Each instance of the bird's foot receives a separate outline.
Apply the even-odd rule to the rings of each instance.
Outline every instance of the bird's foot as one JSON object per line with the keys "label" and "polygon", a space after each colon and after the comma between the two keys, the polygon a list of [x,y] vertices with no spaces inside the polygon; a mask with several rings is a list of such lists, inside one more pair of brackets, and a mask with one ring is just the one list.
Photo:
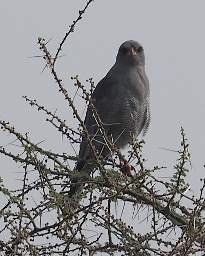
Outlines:
{"label": "bird's foot", "polygon": [[121,158],[120,163],[120,171],[125,175],[129,177],[133,177],[132,173],[130,172],[136,169],[131,165],[129,164],[127,160],[123,159],[123,161]]}

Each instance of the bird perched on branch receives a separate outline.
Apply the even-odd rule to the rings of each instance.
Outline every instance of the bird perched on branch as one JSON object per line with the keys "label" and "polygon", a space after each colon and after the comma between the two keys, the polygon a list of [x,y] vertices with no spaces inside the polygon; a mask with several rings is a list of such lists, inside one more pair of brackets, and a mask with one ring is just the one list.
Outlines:
{"label": "bird perched on branch", "polygon": [[136,137],[142,132],[145,134],[148,128],[150,122],[149,99],[149,83],[145,71],[145,62],[144,49],[137,41],[130,40],[123,43],[119,48],[115,63],[104,78],[98,83],[91,97],[90,103],[88,107],[84,123],[88,134],[82,137],[79,154],[79,160],[76,166],[76,170],[80,174],[71,180],[70,196],[81,190],[85,181],[85,176],[89,176],[93,168],[87,168],[88,162],[94,158],[93,152],[93,148],[98,156],[105,158],[112,154],[112,150],[109,145],[108,138],[116,148],[120,149],[124,147],[130,142],[132,141],[133,136]]}

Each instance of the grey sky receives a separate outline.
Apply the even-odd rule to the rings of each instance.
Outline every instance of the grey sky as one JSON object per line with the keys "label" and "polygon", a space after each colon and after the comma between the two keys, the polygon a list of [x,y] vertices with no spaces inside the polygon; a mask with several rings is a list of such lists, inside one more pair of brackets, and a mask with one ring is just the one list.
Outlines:
{"label": "grey sky", "polygon": [[[69,77],[78,73],[82,81],[92,76],[97,83],[102,78],[113,64],[119,46],[124,40],[135,39],[144,45],[146,57],[146,68],[150,82],[152,122],[146,141],[145,154],[149,160],[148,165],[164,164],[167,162],[170,166],[176,157],[175,153],[159,149],[163,147],[178,150],[180,126],[184,127],[191,146],[193,165],[190,179],[196,183],[197,178],[204,176],[203,171],[205,140],[205,129],[204,114],[205,110],[204,91],[204,83],[205,37],[204,30],[205,18],[204,14],[205,4],[204,0],[171,0],[140,1],[132,0],[123,1],[119,0],[95,0],[90,7],[63,49],[62,53],[67,55],[60,59],[58,69],[65,80],[66,88],[72,90],[72,82]],[[0,61],[1,71],[0,118],[10,120],[20,131],[29,132],[36,142],[46,140],[45,145],[56,150],[66,151],[70,145],[60,142],[60,137],[52,127],[44,121],[43,115],[37,113],[25,104],[21,96],[26,95],[35,98],[52,110],[58,109],[58,113],[69,121],[71,117],[48,71],[41,73],[44,64],[41,59],[27,57],[41,54],[37,45],[37,37],[41,36],[52,40],[50,44],[51,49],[56,50],[58,44],[84,4],[85,0],[37,1],[22,0],[18,1],[1,1],[0,15],[1,33]],[[15,165],[2,158],[2,176],[6,175],[11,178],[14,172],[19,171]],[[7,143],[9,139],[2,138],[3,144]],[[165,177],[170,173],[167,169]]]}

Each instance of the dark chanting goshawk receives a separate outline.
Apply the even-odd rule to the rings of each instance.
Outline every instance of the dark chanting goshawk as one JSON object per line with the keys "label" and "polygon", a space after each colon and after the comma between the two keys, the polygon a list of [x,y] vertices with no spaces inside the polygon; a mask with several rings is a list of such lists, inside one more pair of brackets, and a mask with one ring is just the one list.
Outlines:
{"label": "dark chanting goshawk", "polygon": [[[90,103],[88,107],[84,123],[86,127],[93,145],[96,150],[97,154],[104,158],[106,158],[111,155],[110,149],[106,144],[105,140],[97,124],[95,113],[93,113],[93,106],[94,106],[103,126],[104,130],[109,137],[119,150],[121,149],[131,142],[133,137],[137,137],[142,131],[144,135],[148,128],[150,122],[149,99],[149,83],[145,71],[145,62],[144,49],[137,41],[130,40],[123,43],[119,48],[115,63],[106,75],[97,85],[91,96],[92,108]],[[71,188],[69,192],[71,196],[83,188],[84,179],[85,175],[89,176],[92,170],[88,170],[86,167],[87,162],[93,158],[93,154],[89,143],[86,136],[83,136],[79,152],[79,160],[76,166],[76,169],[79,174],[75,178],[71,179]]]}

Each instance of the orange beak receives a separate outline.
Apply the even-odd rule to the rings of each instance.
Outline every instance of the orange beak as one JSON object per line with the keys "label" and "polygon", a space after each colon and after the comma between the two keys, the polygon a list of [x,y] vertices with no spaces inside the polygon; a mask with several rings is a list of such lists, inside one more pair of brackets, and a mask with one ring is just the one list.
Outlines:
{"label": "orange beak", "polygon": [[137,53],[133,47],[131,47],[128,52],[128,55],[132,56],[137,55]]}

